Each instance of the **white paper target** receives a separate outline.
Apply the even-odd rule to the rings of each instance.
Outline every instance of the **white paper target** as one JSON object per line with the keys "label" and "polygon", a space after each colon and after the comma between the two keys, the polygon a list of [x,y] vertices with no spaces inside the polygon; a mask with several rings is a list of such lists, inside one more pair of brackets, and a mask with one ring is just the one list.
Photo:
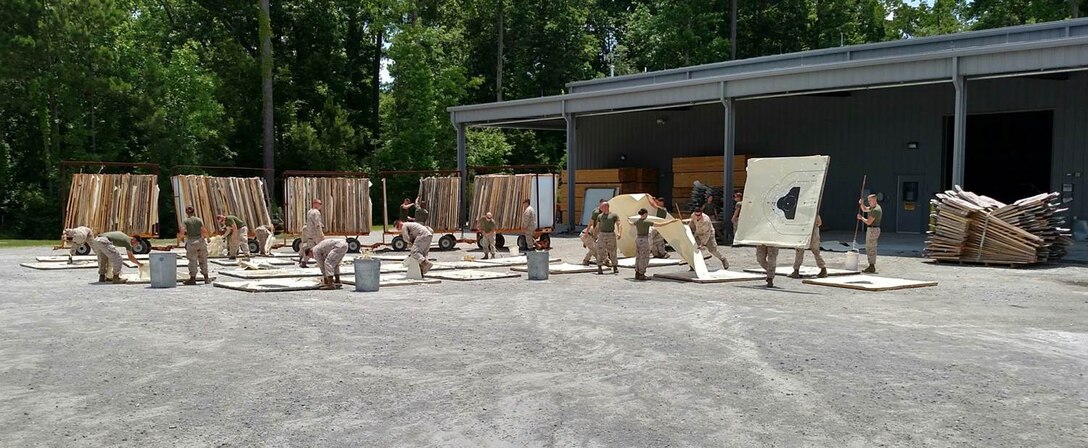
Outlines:
{"label": "white paper target", "polygon": [[734,245],[764,245],[783,248],[808,248],[816,217],[819,212],[830,156],[808,156],[802,157],[765,158],[750,159],[747,166],[747,181]]}

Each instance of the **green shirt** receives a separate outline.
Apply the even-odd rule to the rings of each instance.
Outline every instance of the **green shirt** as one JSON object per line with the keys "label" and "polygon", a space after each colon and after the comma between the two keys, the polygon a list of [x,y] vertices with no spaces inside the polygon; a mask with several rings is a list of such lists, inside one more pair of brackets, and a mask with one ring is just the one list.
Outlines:
{"label": "green shirt", "polygon": [[479,230],[483,233],[490,233],[494,232],[496,228],[496,224],[493,220],[489,220],[485,218],[480,220],[479,226]]}
{"label": "green shirt", "polygon": [[667,210],[664,208],[658,208],[655,214],[656,217],[661,218],[667,218],[668,214]]}
{"label": "green shirt", "polygon": [[403,222],[404,222],[408,221],[409,215],[409,209],[412,207],[406,208],[402,204],[400,207],[399,212],[398,219]]}
{"label": "green shirt", "polygon": [[133,249],[131,244],[130,237],[126,234],[122,232],[118,231],[114,231],[97,235],[100,237],[104,237],[108,239],[114,246],[126,248],[127,250],[132,251]]}
{"label": "green shirt", "polygon": [[869,227],[875,227],[879,228],[881,226],[882,216],[882,211],[881,206],[877,205],[873,207],[868,211],[867,216],[873,218],[872,224],[869,224]]}
{"label": "green shirt", "polygon": [[707,202],[704,206],[704,213],[712,216],[717,214],[717,209],[716,200],[712,200]]}
{"label": "green shirt", "polygon": [[417,208],[415,212],[415,216],[414,217],[416,222],[418,222],[422,224],[426,224],[429,217],[429,212],[424,208]]}
{"label": "green shirt", "polygon": [[599,216],[601,215],[601,211],[599,207],[593,210],[591,216],[590,221],[590,225],[594,225],[597,221]]}
{"label": "green shirt", "polygon": [[236,216],[232,215],[227,215],[225,219],[224,225],[228,228],[230,228],[232,224],[236,226],[239,230],[246,226],[245,222]]}
{"label": "green shirt", "polygon": [[202,237],[202,231],[204,224],[201,218],[196,216],[192,216],[183,220],[183,226],[185,227],[187,239],[196,239]]}
{"label": "green shirt", "polygon": [[653,223],[645,218],[638,219],[633,224],[635,227],[637,236],[649,236],[649,229],[652,227]]}
{"label": "green shirt", "polygon": [[597,218],[599,223],[601,232],[614,232],[616,224],[620,218],[617,214],[611,212],[607,213],[602,212]]}

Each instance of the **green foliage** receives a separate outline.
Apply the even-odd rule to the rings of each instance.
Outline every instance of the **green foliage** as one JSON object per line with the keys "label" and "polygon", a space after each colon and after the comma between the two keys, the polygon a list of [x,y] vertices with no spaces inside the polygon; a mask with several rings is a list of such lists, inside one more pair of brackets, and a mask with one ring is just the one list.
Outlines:
{"label": "green foliage", "polygon": [[482,130],[470,130],[466,132],[467,156],[467,165],[472,166],[495,166],[507,164],[508,157],[512,154],[513,145],[509,143],[501,130],[495,129],[486,129]]}

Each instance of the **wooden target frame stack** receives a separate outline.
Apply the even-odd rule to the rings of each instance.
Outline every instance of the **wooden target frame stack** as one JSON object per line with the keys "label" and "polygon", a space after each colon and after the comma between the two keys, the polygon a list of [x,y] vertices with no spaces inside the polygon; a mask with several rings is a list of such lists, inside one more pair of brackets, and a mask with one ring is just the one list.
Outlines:
{"label": "wooden target frame stack", "polygon": [[98,174],[76,173],[72,175],[63,222],[64,228],[87,226],[97,233],[120,231],[129,235],[147,238],[157,236],[159,224],[159,188],[157,175],[111,174]]}
{"label": "wooden target frame stack", "polygon": [[358,236],[367,235],[371,232],[372,218],[372,207],[370,196],[371,181],[364,177],[318,177],[293,176],[285,178],[285,195],[286,205],[284,213],[286,233],[300,235],[305,224],[306,214],[311,207],[313,199],[319,199],[323,202],[322,215],[325,235],[346,236]]}
{"label": "wooden target frame stack", "polygon": [[492,212],[499,231],[518,231],[522,228],[523,200],[531,199],[534,179],[541,176],[553,176],[550,174],[493,174],[475,176],[473,180],[473,193],[469,217],[470,226],[474,227],[478,219],[488,212]]}
{"label": "wooden target frame stack", "polygon": [[174,194],[175,211],[179,229],[186,216],[185,207],[193,206],[197,216],[202,218],[206,224],[219,228],[214,217],[219,214],[239,216],[246,223],[252,237],[256,228],[261,225],[273,226],[267,194],[263,179],[256,177],[247,178],[233,177],[216,177],[201,175],[176,175],[171,177],[171,184]]}
{"label": "wooden target frame stack", "polygon": [[418,198],[426,202],[425,208],[430,212],[428,224],[436,233],[449,233],[459,231],[461,227],[458,223],[460,207],[460,193],[462,179],[458,176],[450,176],[446,177],[431,177],[421,178],[419,182]]}

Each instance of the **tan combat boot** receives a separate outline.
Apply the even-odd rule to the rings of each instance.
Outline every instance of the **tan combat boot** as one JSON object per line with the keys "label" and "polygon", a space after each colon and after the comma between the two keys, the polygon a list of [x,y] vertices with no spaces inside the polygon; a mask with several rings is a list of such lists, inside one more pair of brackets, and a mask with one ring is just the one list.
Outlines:
{"label": "tan combat boot", "polygon": [[827,269],[822,267],[818,275],[816,276],[819,278],[824,278],[828,277]]}
{"label": "tan combat boot", "polygon": [[123,284],[127,283],[127,279],[121,278],[119,274],[114,274],[114,276],[111,280],[113,284]]}
{"label": "tan combat boot", "polygon": [[185,285],[190,285],[188,286],[196,285],[196,278],[193,276],[190,277],[182,283]]}

